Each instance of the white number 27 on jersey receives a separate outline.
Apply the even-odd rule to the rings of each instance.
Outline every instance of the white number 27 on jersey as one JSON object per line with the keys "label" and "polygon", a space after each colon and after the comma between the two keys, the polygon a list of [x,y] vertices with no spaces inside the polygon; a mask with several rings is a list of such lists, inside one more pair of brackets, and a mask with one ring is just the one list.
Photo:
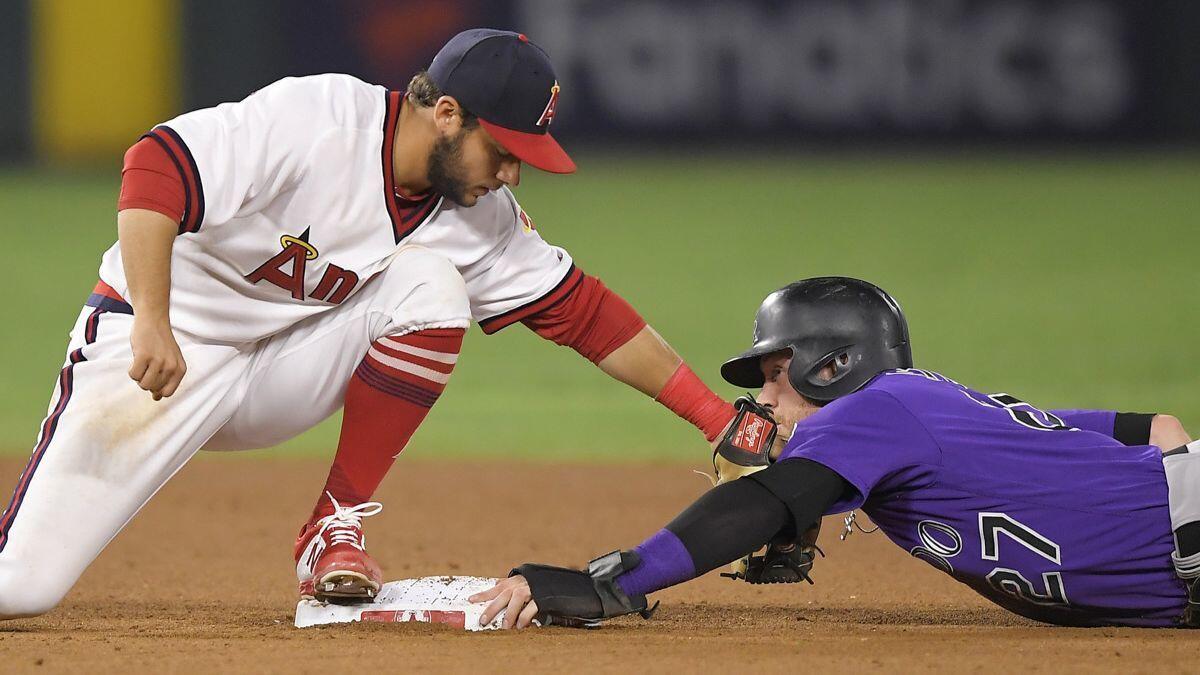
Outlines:
{"label": "white number 27 on jersey", "polygon": [[[1058,545],[1032,528],[1004,513],[994,512],[979,512],[978,519],[981,557],[985,560],[999,562],[1002,534],[1013,543],[1007,545],[1021,545],[1057,566],[1061,566],[1061,551]],[[1057,571],[1042,572],[1040,577],[1046,591],[1040,592],[1029,579],[1018,570],[997,565],[986,576],[987,581],[996,589],[1034,604],[1045,605],[1067,605],[1068,601],[1061,574]],[[957,531],[944,523],[924,519],[917,528],[922,545],[913,548],[909,554],[931,563],[949,573],[955,571],[950,559],[956,556],[962,551],[962,540]]]}

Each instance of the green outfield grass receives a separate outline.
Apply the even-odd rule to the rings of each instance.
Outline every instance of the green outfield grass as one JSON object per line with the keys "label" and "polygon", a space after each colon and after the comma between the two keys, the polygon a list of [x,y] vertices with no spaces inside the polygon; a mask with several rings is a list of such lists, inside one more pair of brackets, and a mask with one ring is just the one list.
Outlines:
{"label": "green outfield grass", "polygon": [[[740,393],[718,380],[719,362],[748,344],[754,311],[765,293],[798,277],[832,274],[858,275],[893,291],[909,315],[917,364],[981,389],[1007,391],[1044,406],[1088,406],[1172,412],[1200,431],[1200,156],[1190,155],[885,157],[816,155],[757,158],[708,154],[666,159],[633,159],[583,155],[577,176],[557,177],[526,170],[518,195],[545,238],[570,250],[580,266],[626,296],[723,396]],[[409,449],[420,456],[517,456],[559,459],[704,458],[699,435],[655,403],[609,379],[571,351],[553,346],[517,324],[492,337],[471,330],[454,380]],[[6,250],[3,278],[8,300],[1,343],[0,450],[27,453],[62,361],[67,332],[95,279],[99,256],[115,237],[116,167],[104,176],[9,170],[0,173],[0,234]],[[288,452],[329,452],[337,439],[336,422],[329,422],[283,447]]]}

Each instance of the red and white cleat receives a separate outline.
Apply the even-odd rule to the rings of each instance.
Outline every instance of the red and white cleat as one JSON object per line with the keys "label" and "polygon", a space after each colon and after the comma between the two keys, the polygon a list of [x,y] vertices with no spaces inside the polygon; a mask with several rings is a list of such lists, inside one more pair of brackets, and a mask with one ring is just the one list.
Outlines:
{"label": "red and white cleat", "polygon": [[377,514],[382,510],[382,503],[368,502],[345,508],[330,496],[334,509],[333,513],[305,526],[298,537],[295,548],[300,596],[324,602],[340,602],[371,601],[376,595],[382,583],[382,570],[365,550],[365,538],[362,531],[361,518]]}

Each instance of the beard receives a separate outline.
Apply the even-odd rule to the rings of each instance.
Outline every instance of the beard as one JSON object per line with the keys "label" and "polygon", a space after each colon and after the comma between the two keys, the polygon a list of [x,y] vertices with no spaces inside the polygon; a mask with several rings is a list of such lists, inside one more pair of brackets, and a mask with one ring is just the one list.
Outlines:
{"label": "beard", "polygon": [[464,203],[468,197],[468,187],[462,162],[462,147],[467,131],[461,130],[451,138],[439,137],[435,142],[428,159],[428,178],[433,190],[460,206],[472,206],[474,201],[470,204]]}

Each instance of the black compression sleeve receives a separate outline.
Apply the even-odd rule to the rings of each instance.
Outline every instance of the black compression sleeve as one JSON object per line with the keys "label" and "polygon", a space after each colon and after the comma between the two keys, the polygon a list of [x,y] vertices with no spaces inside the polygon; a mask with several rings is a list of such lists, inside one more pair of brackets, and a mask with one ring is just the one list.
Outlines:
{"label": "black compression sleeve", "polygon": [[785,504],[757,482],[744,479],[737,479],[719,486],[707,492],[665,527],[681,541],[691,557],[697,576],[742,557],[758,549],[788,524],[789,513]]}
{"label": "black compression sleeve", "polygon": [[820,463],[800,458],[795,458],[779,462],[762,471],[751,474],[748,478],[759,483],[783,503],[789,511],[790,517],[788,525],[795,533],[801,533],[818,522],[821,517],[846,491],[855,489],[837,473]]}
{"label": "black compression sleeve", "polygon": [[1128,446],[1148,445],[1150,436],[1152,422],[1156,414],[1132,413],[1124,413],[1118,412],[1115,416],[1113,438]]}

